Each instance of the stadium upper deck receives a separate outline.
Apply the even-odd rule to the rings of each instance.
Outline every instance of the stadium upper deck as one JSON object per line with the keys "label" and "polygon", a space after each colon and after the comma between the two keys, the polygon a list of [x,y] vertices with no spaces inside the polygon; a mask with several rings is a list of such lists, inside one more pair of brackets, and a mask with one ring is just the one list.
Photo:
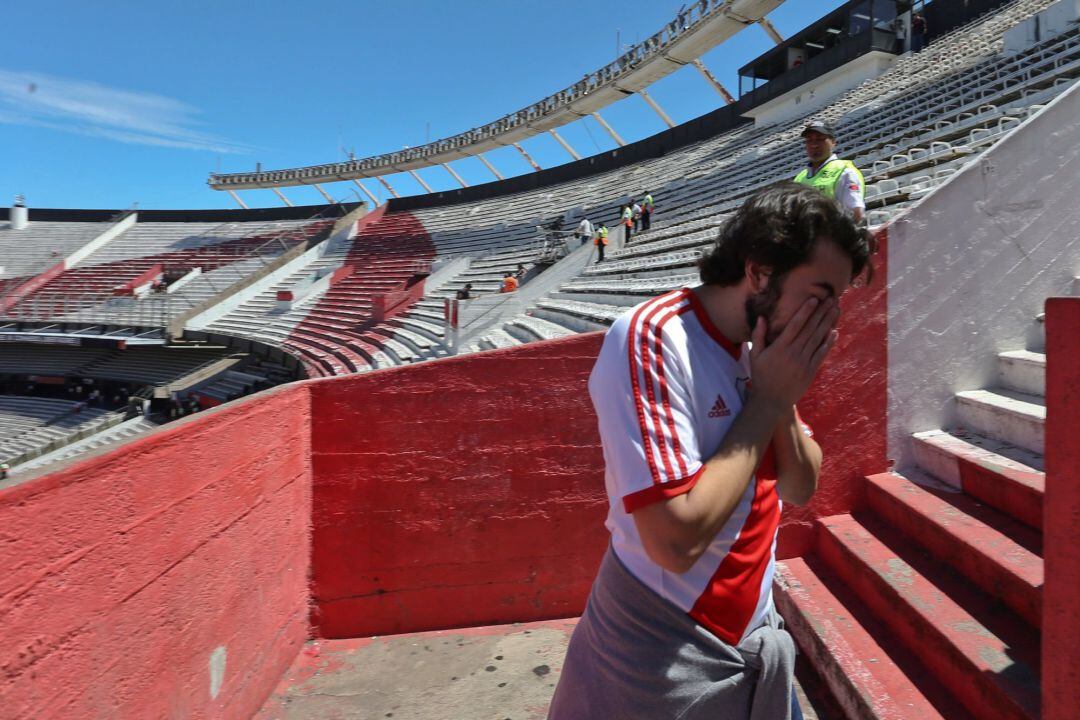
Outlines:
{"label": "stadium upper deck", "polygon": [[[421,146],[358,160],[299,168],[250,173],[212,174],[207,184],[216,189],[231,190],[302,185],[375,177],[444,164],[465,156],[481,155],[485,151],[504,146],[543,132],[551,132],[576,160],[579,156],[555,132],[556,128],[591,114],[599,119],[599,110],[634,93],[640,94],[655,108],[659,108],[644,90],[648,85],[688,64],[696,62],[699,56],[753,23],[761,23],[775,36],[765,15],[781,4],[782,0],[700,0],[683,6],[676,18],[644,41],[635,45],[609,65],[586,75],[582,80],[534,104],[467,132]],[[621,146],[624,142],[600,119]],[[715,84],[714,80],[699,62],[698,68]],[[658,109],[669,126],[674,124]],[[502,177],[492,168],[497,179]]]}

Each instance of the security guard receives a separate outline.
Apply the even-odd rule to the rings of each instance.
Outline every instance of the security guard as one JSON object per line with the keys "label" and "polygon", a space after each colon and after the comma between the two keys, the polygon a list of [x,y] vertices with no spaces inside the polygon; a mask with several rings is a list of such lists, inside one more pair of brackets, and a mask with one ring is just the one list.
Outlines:
{"label": "security guard", "polygon": [[605,224],[602,224],[596,231],[596,235],[594,239],[594,243],[598,251],[598,262],[604,261],[604,255],[608,240],[609,230]]}
{"label": "security guard", "polygon": [[856,223],[862,224],[865,214],[865,204],[864,200],[865,184],[861,173],[851,161],[839,159],[834,150],[836,143],[835,129],[828,123],[821,121],[811,121],[802,132],[809,161],[806,167],[794,178],[795,182],[808,185],[817,189],[825,195],[835,200],[852,215]]}

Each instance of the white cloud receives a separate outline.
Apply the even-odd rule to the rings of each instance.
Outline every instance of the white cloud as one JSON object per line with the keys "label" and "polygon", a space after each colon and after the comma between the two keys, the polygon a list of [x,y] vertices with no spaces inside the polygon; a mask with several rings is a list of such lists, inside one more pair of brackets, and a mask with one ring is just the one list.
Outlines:
{"label": "white cloud", "polygon": [[8,71],[0,69],[0,123],[44,127],[61,131],[114,140],[118,142],[235,154],[251,152],[251,147],[200,130],[199,110],[178,100],[156,94],[135,92],[91,82],[64,78],[29,72]]}

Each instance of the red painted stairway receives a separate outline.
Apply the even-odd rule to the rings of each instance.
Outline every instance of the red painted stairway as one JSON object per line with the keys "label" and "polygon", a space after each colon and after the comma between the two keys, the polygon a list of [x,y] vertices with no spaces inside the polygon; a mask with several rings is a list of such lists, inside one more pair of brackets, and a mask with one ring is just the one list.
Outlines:
{"label": "red painted stairway", "polygon": [[848,719],[1034,720],[1040,716],[1040,635],[1043,582],[1041,516],[1044,477],[1041,453],[1045,406],[1045,355],[1022,350],[1030,364],[1017,374],[1014,353],[999,356],[1002,387],[957,394],[959,428],[918,433],[913,437],[919,467],[903,475],[892,472],[865,478],[856,512],[819,519],[813,550],[808,556],[778,563],[775,600],[798,644]]}
{"label": "red painted stairway", "polygon": [[[416,274],[419,264],[428,269],[435,256],[435,248],[421,222],[409,212],[383,215],[357,233],[344,264],[353,268],[352,274],[330,288],[312,307],[310,311],[293,329],[283,344],[301,358],[309,377],[336,375],[364,371],[392,364],[384,353],[388,340],[383,331],[393,328],[392,323],[373,321],[373,305],[377,297],[400,288]],[[385,321],[408,309],[412,303],[406,303],[386,314]]]}

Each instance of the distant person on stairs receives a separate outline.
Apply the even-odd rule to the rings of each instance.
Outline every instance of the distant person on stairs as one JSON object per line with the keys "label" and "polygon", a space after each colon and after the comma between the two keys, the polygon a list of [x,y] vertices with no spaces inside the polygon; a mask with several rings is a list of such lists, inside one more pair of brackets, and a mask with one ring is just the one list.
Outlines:
{"label": "distant person on stairs", "polygon": [[598,251],[598,257],[597,262],[602,262],[604,258],[605,249],[608,243],[608,237],[609,231],[605,224],[601,224],[601,226],[597,229],[594,241]]}
{"label": "distant person on stairs", "polygon": [[631,206],[628,204],[624,204],[622,210],[620,220],[624,228],[624,241],[628,243],[631,239],[633,228],[633,212]]}
{"label": "distant person on stairs", "polygon": [[641,203],[642,212],[641,215],[641,231],[648,231],[651,227],[651,218],[654,208],[654,202],[650,193],[646,193]]}
{"label": "distant person on stairs", "polygon": [[457,300],[466,300],[471,299],[471,295],[472,287],[471,283],[466,283],[464,287],[456,291],[456,295],[455,296]]}
{"label": "distant person on stairs", "polygon": [[500,291],[502,293],[507,293],[517,291],[519,284],[513,273],[508,272],[504,274]]}
{"label": "distant person on stairs", "polygon": [[549,712],[549,720],[799,720],[802,716],[793,692],[794,644],[773,604],[774,550],[783,503],[806,504],[815,492],[823,453],[796,408],[836,341],[840,296],[869,263],[870,239],[837,205],[814,190],[787,181],[755,194],[725,223],[713,248],[700,262],[702,286],[672,291],[637,306],[615,321],[606,336],[588,382],[603,448],[610,542],[583,614],[574,630]]}
{"label": "distant person on stairs", "polygon": [[925,44],[928,27],[925,17],[920,13],[917,12],[912,15],[911,26],[911,41],[912,45],[911,49],[913,53],[921,52]]}
{"label": "distant person on stairs", "polygon": [[855,220],[857,224],[862,224],[865,214],[865,183],[861,173],[852,162],[838,158],[834,151],[836,144],[836,133],[831,125],[822,121],[812,121],[806,125],[802,133],[808,158],[807,166],[795,176],[795,182],[813,187],[829,198],[837,201]]}
{"label": "distant person on stairs", "polygon": [[584,244],[585,242],[593,237],[593,226],[588,218],[583,218],[575,232],[575,237],[580,240],[580,244]]}

